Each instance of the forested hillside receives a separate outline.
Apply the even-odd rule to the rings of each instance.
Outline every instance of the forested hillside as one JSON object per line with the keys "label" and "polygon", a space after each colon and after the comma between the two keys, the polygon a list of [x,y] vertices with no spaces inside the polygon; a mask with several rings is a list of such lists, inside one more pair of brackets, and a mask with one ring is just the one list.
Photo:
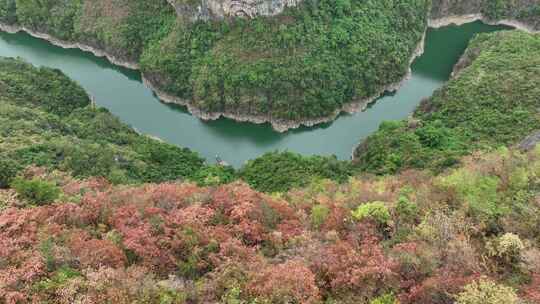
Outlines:
{"label": "forested hillside", "polygon": [[364,99],[380,93],[386,85],[400,81],[408,70],[411,56],[416,49],[425,30],[429,8],[429,0],[346,1],[309,0],[274,17],[240,18],[229,18],[219,21],[207,21],[189,22],[177,16],[173,7],[164,0],[152,1],[74,0],[70,1],[0,0],[0,21],[50,35],[69,42],[80,42],[108,53],[118,62],[130,62],[139,64],[148,81],[158,88],[189,103],[197,114],[209,118],[224,113],[233,118],[248,118],[255,121],[273,121],[276,128],[285,129],[301,122],[317,122],[323,119],[332,119],[339,109],[353,101],[361,103]]}
{"label": "forested hillside", "polygon": [[[84,90],[58,70],[32,66],[19,59],[0,58],[0,304],[48,303],[255,304],[540,304],[540,145],[536,145],[540,128],[540,35],[514,31],[477,35],[457,65],[452,79],[417,109],[408,120],[386,123],[356,149],[354,162],[319,156],[304,157],[290,152],[271,152],[248,162],[237,171],[227,167],[207,165],[197,153],[138,134],[107,111],[95,106]],[[80,39],[82,11],[97,12],[86,25],[96,31],[95,42],[116,39],[108,30],[120,31],[131,48],[120,56],[142,58],[142,65],[184,62],[182,56],[194,56],[195,64],[212,66],[224,54],[236,54],[234,48],[222,53],[217,49],[240,45],[240,39],[253,43],[241,50],[262,49],[250,27],[259,24],[272,33],[274,18],[261,18],[249,21],[178,23],[170,7],[159,1],[126,1],[122,15],[105,1],[0,0],[0,10],[5,22],[16,22],[69,39]],[[387,26],[386,12],[397,12],[398,5],[385,7],[383,17],[368,9],[395,3],[424,3],[411,1],[335,1],[333,6],[322,0],[312,10],[290,9],[275,18],[285,18],[283,32],[296,23],[288,20],[337,20],[323,8],[359,5]],[[180,40],[192,51],[171,52]],[[179,36],[178,28],[194,26],[189,34]],[[145,26],[136,36],[128,36],[135,26]],[[520,149],[517,144],[530,134],[536,133]],[[263,35],[270,52],[279,49]],[[324,68],[326,63],[310,62],[310,66]],[[200,59],[197,50],[209,50]],[[111,17],[102,24],[101,13]],[[376,54],[386,57],[386,47]],[[343,23],[352,18],[342,13]],[[263,59],[247,57],[248,63]],[[232,63],[223,59],[222,68]],[[307,0],[302,5],[316,5]]]}
{"label": "forested hillside", "polygon": [[122,0],[118,1],[106,0],[87,1],[83,0],[70,0],[66,1],[52,0],[43,1],[35,0],[0,0],[0,21],[7,24],[20,25],[41,33],[47,33],[54,37],[66,41],[77,41],[105,51],[113,56],[125,61],[137,62],[144,49],[153,40],[159,39],[159,35],[165,35],[174,23],[176,18],[174,11],[165,0],[150,1],[138,0]]}
{"label": "forested hillside", "polygon": [[408,70],[411,56],[421,39],[427,22],[426,15],[427,1],[421,0],[393,1],[309,1],[274,18],[258,18],[251,20],[236,19],[226,23],[200,23],[192,24],[178,23],[168,36],[148,49],[143,55],[141,66],[147,77],[169,93],[191,100],[193,105],[205,112],[266,117],[279,122],[310,120],[334,115],[335,111],[354,100],[361,100],[379,93],[384,86],[401,80]]}
{"label": "forested hillside", "polygon": [[256,192],[240,182],[218,187],[200,188],[190,184],[170,183],[135,186],[112,186],[103,179],[75,180],[65,174],[30,168],[8,189],[0,191],[0,303],[247,303],[288,303],[451,304],[509,304],[540,303],[540,206],[537,199],[540,186],[540,149],[524,154],[509,149],[501,149],[487,154],[478,153],[464,160],[459,167],[435,177],[429,171],[412,171],[382,178],[355,178],[341,185],[328,180],[315,183],[309,187],[271,196]]}
{"label": "forested hillside", "polygon": [[[444,1],[410,0],[359,1],[355,0],[315,0],[299,1],[295,7],[287,7],[277,16],[222,16],[218,18],[194,18],[191,14],[210,5],[192,1],[96,0],[45,1],[29,0],[0,0],[0,23],[23,27],[30,31],[49,34],[68,43],[78,42],[110,55],[114,62],[140,67],[148,84],[159,90],[167,101],[188,105],[191,112],[206,119],[212,119],[224,115],[231,118],[256,122],[271,121],[275,129],[284,130],[304,124],[310,125],[333,119],[340,110],[360,108],[386,88],[400,81],[407,73],[411,58],[416,51],[431,15],[434,19],[463,14],[482,14],[494,22],[504,19],[520,21],[533,28],[538,25],[540,3],[536,0],[505,1]],[[228,1],[217,1],[224,7]]]}
{"label": "forested hillside", "polygon": [[440,170],[456,163],[462,156],[479,149],[487,149],[515,143],[540,127],[540,117],[537,110],[540,104],[540,36],[515,31],[478,35],[470,44],[464,56],[455,68],[456,76],[430,98],[423,101],[409,120],[383,123],[378,132],[368,137],[355,151],[355,163],[361,170],[380,174],[391,173],[410,168],[428,168]]}
{"label": "forested hillside", "polygon": [[225,182],[229,175],[228,170],[204,166],[204,161],[197,153],[138,134],[103,108],[95,108],[82,88],[59,71],[47,68],[36,68],[19,60],[0,58],[0,187],[8,184],[19,171],[30,165],[35,165],[68,171],[78,178],[94,176],[104,177],[114,183],[130,183],[153,182],[181,179],[193,179],[203,183],[206,178],[213,174],[218,181],[223,178]]}

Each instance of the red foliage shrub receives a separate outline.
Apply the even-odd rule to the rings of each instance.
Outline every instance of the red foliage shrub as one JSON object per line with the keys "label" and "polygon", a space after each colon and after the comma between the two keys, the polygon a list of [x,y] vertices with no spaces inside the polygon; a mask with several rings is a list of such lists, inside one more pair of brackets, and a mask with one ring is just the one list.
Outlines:
{"label": "red foliage shrub", "polygon": [[385,256],[379,243],[374,238],[367,238],[358,246],[353,246],[350,242],[340,241],[323,249],[319,256],[313,257],[311,268],[313,269],[319,280],[323,283],[322,288],[336,292],[344,291],[350,293],[354,293],[366,299],[372,298],[382,288],[390,288],[397,285],[397,276],[396,272],[397,264],[391,259]]}
{"label": "red foliage shrub", "polygon": [[3,292],[0,288],[0,300],[4,300],[6,304],[15,304],[26,303],[27,301],[27,297],[24,293],[20,292]]}
{"label": "red foliage shrub", "polygon": [[[113,269],[104,267],[96,270],[89,270],[85,272],[86,282],[80,284],[79,288],[84,289],[84,303],[105,303],[126,304],[139,302],[143,303],[148,300],[148,296],[155,292],[156,285],[153,281],[153,275],[149,270],[142,267],[132,267],[125,269]],[[77,294],[72,294],[72,298],[77,298]],[[75,287],[70,289],[77,290]]]}
{"label": "red foliage shrub", "polygon": [[70,248],[73,254],[75,255],[79,262],[81,267],[86,268],[98,268],[103,266],[115,268],[124,267],[126,260],[126,258],[122,250],[110,241],[106,240],[91,239],[82,233],[79,233],[71,237],[70,244]]}
{"label": "red foliage shrub", "polygon": [[249,247],[243,244],[238,240],[234,239],[230,239],[221,243],[220,244],[220,248],[218,253],[212,254],[210,258],[216,268],[221,264],[231,262],[235,262],[249,264],[255,264],[256,261],[259,261],[259,257],[256,252],[255,248]]}
{"label": "red foliage shrub", "polygon": [[400,297],[400,301],[404,304],[410,303],[413,304],[429,304],[433,303],[446,304],[453,304],[455,299],[451,296],[458,293],[459,293],[463,287],[481,276],[477,274],[468,275],[452,272],[443,269],[440,270],[434,275],[425,279],[417,285],[412,287],[408,293],[403,293]]}
{"label": "red foliage shrub", "polygon": [[171,210],[171,209],[184,207],[186,199],[190,197],[200,189],[193,185],[187,184],[162,183],[157,185],[150,185],[146,190],[149,195],[150,199],[154,206],[166,210]]}
{"label": "red foliage shrub", "polygon": [[248,286],[248,292],[254,297],[265,299],[272,303],[298,303],[311,304],[318,303],[321,298],[318,288],[315,281],[315,276],[305,264],[299,261],[289,261],[278,265],[270,265],[253,275],[252,279]]}
{"label": "red foliage shrub", "polygon": [[324,223],[320,228],[320,230],[325,231],[330,231],[334,230],[340,232],[345,232],[347,229],[347,219],[350,218],[350,210],[345,208],[342,206],[330,205],[330,211]]}
{"label": "red foliage shrub", "polygon": [[278,201],[250,189],[247,185],[240,183],[233,184],[221,187],[213,193],[213,197],[212,204],[213,208],[229,219],[229,226],[231,234],[241,239],[248,245],[258,245],[263,241],[268,239],[269,234],[281,224],[285,223],[283,232],[283,237],[288,238],[298,234],[301,230],[299,223],[296,219],[294,210],[288,206],[286,202]]}
{"label": "red foliage shrub", "polygon": [[526,286],[522,289],[523,298],[531,302],[531,303],[540,304],[540,274],[534,274],[533,273],[531,282]]}
{"label": "red foliage shrub", "polygon": [[140,211],[135,205],[127,205],[116,209],[111,219],[112,226],[121,234],[123,243],[126,249],[130,250],[140,258],[143,264],[149,266],[153,265],[165,269],[172,269],[174,266],[174,260],[165,246],[168,242],[167,237],[158,233],[156,229]]}
{"label": "red foliage shrub", "polygon": [[96,192],[100,191],[101,192],[105,191],[110,188],[110,184],[105,178],[101,177],[95,177],[84,181],[76,180],[72,180],[65,184],[62,188],[62,190],[65,195],[72,196],[82,194],[89,192]]}
{"label": "red foliage shrub", "polygon": [[7,303],[16,303],[23,300],[22,294],[29,291],[30,286],[42,276],[46,271],[44,262],[40,254],[36,252],[24,252],[24,251],[17,254],[19,264],[11,265],[0,270],[0,301],[3,297]]}
{"label": "red foliage shrub", "polygon": [[210,221],[211,221],[215,214],[214,210],[210,208],[197,205],[193,205],[185,208],[173,210],[168,216],[169,223],[179,226],[184,226],[182,225],[191,226],[199,226],[203,227],[209,225]]}

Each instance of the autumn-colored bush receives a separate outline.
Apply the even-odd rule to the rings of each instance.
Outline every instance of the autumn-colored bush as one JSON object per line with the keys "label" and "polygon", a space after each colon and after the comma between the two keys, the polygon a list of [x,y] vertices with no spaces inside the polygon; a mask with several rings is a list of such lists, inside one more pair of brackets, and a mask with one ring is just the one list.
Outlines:
{"label": "autumn-colored bush", "polygon": [[[58,184],[64,191],[54,204],[28,206],[18,196],[0,210],[0,302],[69,303],[83,302],[94,303],[228,303],[354,303],[451,304],[505,289],[499,286],[514,286],[516,291],[498,296],[512,301],[515,296],[533,303],[538,302],[540,261],[535,215],[540,212],[540,205],[534,196],[521,196],[523,192],[532,193],[540,186],[534,168],[538,168],[540,153],[533,151],[526,154],[496,151],[463,161],[464,166],[438,176],[410,172],[385,178],[353,178],[343,185],[330,181],[321,181],[287,193],[270,195],[259,193],[240,181],[220,186],[200,187],[194,184],[177,182],[131,186],[112,185],[102,179],[76,180],[67,175],[33,167],[22,174],[26,179]],[[489,201],[471,185],[493,175],[500,181],[497,187],[489,188],[504,213],[486,217],[486,213],[471,212],[470,204]],[[481,284],[483,275],[499,282],[495,289]],[[473,173],[475,181],[453,175],[460,170]],[[517,168],[527,168],[527,178],[516,177]]]}
{"label": "autumn-colored bush", "polygon": [[395,285],[397,277],[397,263],[393,260],[385,255],[381,246],[372,237],[355,246],[352,245],[348,242],[340,241],[323,249],[319,257],[313,257],[311,268],[317,276],[319,283],[324,290],[329,290],[335,296],[342,294],[351,294],[357,297],[358,301],[365,301],[372,298],[381,290],[390,289]]}
{"label": "autumn-colored bush", "polygon": [[288,261],[282,264],[269,266],[257,273],[248,286],[248,290],[252,297],[259,299],[264,302],[280,304],[293,303],[298,303],[313,304],[320,303],[320,295],[319,290],[316,284],[315,276],[305,264],[299,261]]}
{"label": "autumn-colored bush", "polygon": [[91,239],[88,235],[87,239],[83,237],[84,233],[82,233],[73,236],[70,242],[70,248],[72,252],[76,257],[82,268],[92,268],[97,269],[101,267],[106,267],[119,268],[125,266],[126,258],[123,251],[116,245],[112,241],[108,240]]}
{"label": "autumn-colored bush", "polygon": [[449,271],[448,269],[440,269],[411,288],[400,296],[401,303],[408,304],[429,304],[433,303],[448,304],[454,304],[455,300],[452,295],[456,294],[462,290],[463,286],[469,283],[478,277],[476,274],[467,275],[460,272]]}
{"label": "autumn-colored bush", "polygon": [[531,302],[532,303],[536,304],[540,303],[540,274],[535,273],[532,276],[531,282],[526,286],[523,288],[522,292],[524,296],[524,298]]}

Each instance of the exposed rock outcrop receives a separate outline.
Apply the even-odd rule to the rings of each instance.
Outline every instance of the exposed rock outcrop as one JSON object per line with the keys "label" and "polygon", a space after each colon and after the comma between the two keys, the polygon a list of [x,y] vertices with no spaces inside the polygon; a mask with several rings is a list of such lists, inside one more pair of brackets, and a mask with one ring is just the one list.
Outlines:
{"label": "exposed rock outcrop", "polygon": [[505,1],[483,0],[432,0],[430,27],[439,27],[451,24],[461,24],[470,22],[476,20],[481,20],[489,24],[504,24],[532,32],[540,30],[540,0],[521,0]]}
{"label": "exposed rock outcrop", "polygon": [[431,19],[438,19],[445,18],[451,16],[459,16],[473,14],[477,14],[481,13],[484,0],[433,0],[432,2]]}
{"label": "exposed rock outcrop", "polygon": [[534,133],[525,138],[524,140],[520,142],[518,146],[520,150],[527,151],[529,151],[535,148],[538,143],[540,143],[540,131],[538,131]]}
{"label": "exposed rock outcrop", "polygon": [[273,16],[282,13],[285,8],[297,6],[302,0],[167,0],[175,9],[179,16],[190,21],[205,20],[215,19],[219,20],[231,17],[239,17],[252,18],[258,16]]}

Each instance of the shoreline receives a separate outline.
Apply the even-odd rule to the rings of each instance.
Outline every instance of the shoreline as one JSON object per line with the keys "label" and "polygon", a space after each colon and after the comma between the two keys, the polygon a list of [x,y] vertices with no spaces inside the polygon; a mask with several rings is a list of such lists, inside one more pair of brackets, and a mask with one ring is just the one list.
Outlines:
{"label": "shoreline", "polygon": [[139,64],[119,59],[113,55],[104,51],[88,45],[80,43],[76,43],[60,40],[48,34],[35,31],[23,26],[5,24],[0,22],[0,30],[9,33],[25,32],[31,36],[36,38],[45,40],[54,45],[66,49],[78,49],[91,53],[97,57],[104,57],[112,64],[141,72],[141,76],[143,84],[152,91],[162,102],[176,104],[186,107],[190,114],[204,121],[216,120],[222,117],[234,120],[238,122],[248,122],[258,124],[269,123],[276,132],[283,133],[303,126],[312,127],[324,123],[332,122],[342,113],[354,114],[354,113],[365,110],[368,105],[374,102],[384,94],[388,92],[396,92],[412,75],[411,65],[415,59],[423,54],[427,27],[416,49],[410,58],[408,70],[401,80],[394,83],[389,84],[378,90],[378,94],[344,104],[341,108],[335,110],[332,114],[325,117],[295,121],[285,121],[262,115],[243,115],[235,113],[225,112],[217,112],[213,113],[205,112],[194,106],[188,101],[176,96],[169,94],[150,81],[140,69]]}
{"label": "shoreline", "polygon": [[389,84],[378,90],[376,94],[362,99],[344,104],[341,108],[334,111],[334,113],[328,116],[315,119],[309,119],[298,121],[284,121],[273,119],[272,117],[257,115],[243,115],[227,112],[216,112],[214,113],[204,112],[194,106],[187,100],[174,96],[163,91],[142,74],[142,78],[144,85],[151,89],[161,101],[165,103],[176,104],[187,107],[188,111],[193,115],[205,121],[216,120],[222,117],[234,120],[240,122],[248,122],[258,124],[269,123],[275,131],[282,133],[304,126],[307,127],[312,127],[319,124],[331,122],[335,120],[340,114],[344,113],[353,114],[365,110],[369,104],[374,102],[387,92],[396,92],[412,75],[412,70],[411,66],[415,59],[423,54],[425,44],[426,30],[411,57],[409,61],[407,73],[399,81]]}
{"label": "shoreline", "polygon": [[335,110],[332,114],[325,117],[295,121],[286,121],[277,119],[264,115],[245,115],[228,112],[205,112],[196,107],[188,100],[169,94],[150,81],[140,69],[140,64],[119,59],[115,56],[97,48],[85,44],[62,41],[48,34],[35,31],[22,26],[4,24],[0,22],[0,30],[9,33],[25,32],[33,37],[45,40],[54,45],[66,49],[78,49],[91,53],[97,57],[104,57],[110,62],[115,65],[134,70],[138,70],[141,74],[143,85],[150,89],[162,102],[181,105],[186,107],[190,114],[204,121],[216,120],[222,117],[239,122],[248,122],[258,124],[269,123],[275,131],[282,133],[304,126],[311,127],[319,124],[332,122],[342,113],[353,114],[365,110],[367,106],[376,101],[385,93],[397,91],[412,76],[412,64],[414,60],[423,54],[427,29],[432,28],[438,28],[454,24],[461,25],[479,20],[490,25],[505,25],[531,33],[538,33],[534,28],[515,20],[501,20],[496,22],[490,21],[481,14],[471,14],[452,16],[434,19],[428,19],[426,29],[416,49],[411,56],[407,72],[400,81],[381,87],[376,94],[344,104],[341,108]]}
{"label": "shoreline", "polygon": [[[501,20],[496,22],[488,21],[483,15],[479,14],[468,14],[470,15],[453,16],[428,20],[428,29],[433,28],[435,29],[452,25],[460,26],[471,22],[480,21],[486,24],[491,25],[504,25],[512,27],[517,30],[524,31],[528,33],[537,33],[540,32],[527,25],[517,21],[513,20]],[[456,77],[459,71],[455,69],[456,65],[460,63],[467,55],[465,52],[458,60],[455,65],[450,77]],[[350,158],[351,161],[354,161],[355,157],[355,151],[365,139],[362,139],[359,143],[352,147],[352,152]]]}
{"label": "shoreline", "polygon": [[429,19],[428,24],[428,28],[438,28],[453,25],[459,26],[468,23],[479,21],[489,25],[503,25],[511,27],[518,30],[524,31],[528,33],[537,33],[540,31],[522,22],[515,20],[508,19],[504,19],[496,21],[490,20],[482,14],[466,14],[464,15],[454,15],[446,17]]}
{"label": "shoreline", "polygon": [[105,58],[111,63],[115,65],[134,70],[139,70],[139,65],[136,63],[122,60],[113,55],[106,52],[100,49],[81,43],[64,41],[56,38],[46,33],[38,32],[23,26],[5,24],[0,22],[0,31],[1,31],[13,34],[20,32],[24,32],[35,38],[41,39],[45,40],[54,45],[66,49],[78,49],[87,52],[91,53],[95,56]]}

